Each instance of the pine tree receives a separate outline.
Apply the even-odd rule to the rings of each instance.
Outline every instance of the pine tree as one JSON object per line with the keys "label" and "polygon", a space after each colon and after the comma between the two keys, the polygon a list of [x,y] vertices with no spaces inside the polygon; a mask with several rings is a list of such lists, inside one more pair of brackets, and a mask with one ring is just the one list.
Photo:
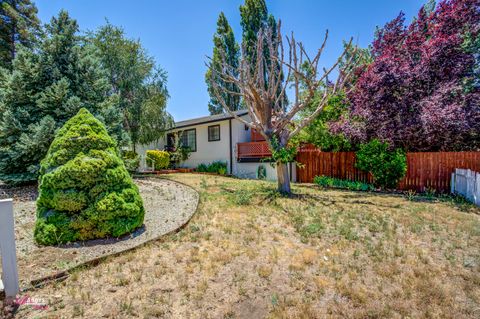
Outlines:
{"label": "pine tree", "polygon": [[35,53],[27,49],[22,49],[14,59],[12,73],[4,70],[1,77],[5,78],[0,87],[0,109],[4,112],[0,113],[0,179],[8,183],[20,183],[33,181],[37,178],[40,160],[44,157],[54,136],[54,132],[83,107],[89,110],[107,124],[111,134],[122,142],[121,115],[118,109],[118,97],[111,94],[111,87],[100,64],[97,53],[92,46],[85,45],[77,34],[78,30],[77,22],[69,17],[68,12],[62,11],[46,26],[47,36]]}
{"label": "pine tree", "polygon": [[11,63],[18,51],[18,44],[30,48],[35,44],[40,33],[40,22],[37,16],[37,9],[34,3],[30,0],[1,0],[0,5],[0,65],[9,68],[11,67]]}
{"label": "pine tree", "polygon": [[[239,65],[240,51],[239,45],[236,43],[233,31],[226,18],[223,12],[221,12],[217,21],[217,29],[213,38],[214,46],[212,60],[212,65],[219,70],[223,56],[228,64],[237,69]],[[241,106],[238,86],[232,83],[228,83],[219,79],[214,80],[218,82],[218,86],[223,88],[226,90],[222,90],[222,95],[230,109],[233,111],[239,110]],[[211,69],[208,69],[206,73],[206,82],[210,98],[208,107],[211,115],[223,113],[223,108],[216,97],[211,83],[212,73]]]}
{"label": "pine tree", "polygon": [[83,107],[76,115],[66,122],[56,135],[45,158],[41,163],[39,191],[39,196],[37,200],[37,218],[35,230],[35,239],[40,244],[49,245],[74,241],[110,237],[117,237],[130,232],[143,224],[144,212],[143,203],[136,186],[133,182],[120,157],[116,142],[108,134],[104,125]]}

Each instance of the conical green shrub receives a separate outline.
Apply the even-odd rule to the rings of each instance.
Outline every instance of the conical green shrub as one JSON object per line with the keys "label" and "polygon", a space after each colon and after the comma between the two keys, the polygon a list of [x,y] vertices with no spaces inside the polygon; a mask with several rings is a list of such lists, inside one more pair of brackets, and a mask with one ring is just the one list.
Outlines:
{"label": "conical green shrub", "polygon": [[35,229],[35,239],[38,244],[48,245],[100,238],[117,237],[131,232],[143,224],[144,214],[143,203],[137,187],[133,182],[121,159],[116,143],[108,134],[104,125],[85,109],[81,109],[76,115],[66,122],[64,126],[58,131],[45,158],[41,163],[39,182],[39,196],[37,200],[37,219]]}

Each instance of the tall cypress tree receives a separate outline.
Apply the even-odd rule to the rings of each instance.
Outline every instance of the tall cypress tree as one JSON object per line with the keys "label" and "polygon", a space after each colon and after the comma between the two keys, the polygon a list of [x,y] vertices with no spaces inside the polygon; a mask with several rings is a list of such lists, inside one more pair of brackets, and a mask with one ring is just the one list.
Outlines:
{"label": "tall cypress tree", "polygon": [[[214,46],[212,60],[212,64],[214,68],[220,71],[222,58],[237,72],[239,64],[240,52],[239,45],[236,43],[233,31],[226,18],[223,12],[221,12],[217,21],[217,29],[213,38]],[[235,111],[241,108],[240,96],[234,93],[227,93],[230,92],[239,92],[238,86],[232,83],[228,83],[218,78],[215,80],[220,88],[225,88],[225,90],[221,90],[221,93],[225,102],[232,111]],[[218,114],[223,112],[223,107],[217,99],[213,90],[214,90],[211,83],[212,73],[209,67],[205,78],[210,98],[208,107],[211,115]]]}
{"label": "tall cypress tree", "polygon": [[27,49],[21,49],[13,61],[13,71],[9,72],[4,69],[1,76],[4,80],[0,85],[0,153],[0,180],[10,183],[20,183],[36,180],[40,161],[45,155],[54,136],[54,132],[83,107],[106,123],[110,133],[119,140],[121,139],[121,115],[118,109],[118,96],[111,94],[111,87],[99,61],[98,55],[93,46],[85,45],[77,34],[78,28],[77,22],[69,17],[68,12],[62,11],[46,27],[47,36],[35,53]]}
{"label": "tall cypress tree", "polygon": [[[245,0],[244,5],[240,7],[242,34],[242,47],[243,51],[242,53],[250,62],[255,61],[256,57],[257,33],[268,25],[269,19],[268,11],[265,0]],[[271,19],[274,21],[273,15]]]}
{"label": "tall cypress tree", "polygon": [[[273,45],[277,44],[277,22],[274,16],[268,13],[268,9],[265,0],[245,0],[244,6],[240,6],[242,33],[242,55],[250,62],[251,68],[255,67],[257,47],[258,32],[263,29],[271,29],[271,35]],[[266,87],[268,86],[269,71],[272,61],[270,53],[266,43],[264,43],[264,74],[264,79]],[[278,62],[274,62],[276,76],[283,78],[284,75]],[[284,108],[288,103],[286,97],[283,102]],[[280,52],[276,52],[277,56]],[[281,89],[279,86],[279,93]]]}
{"label": "tall cypress tree", "polygon": [[34,44],[40,34],[40,22],[37,16],[37,9],[34,3],[30,0],[2,0],[0,3],[0,65],[9,68],[11,67],[11,63],[17,53],[19,44],[31,48]]}

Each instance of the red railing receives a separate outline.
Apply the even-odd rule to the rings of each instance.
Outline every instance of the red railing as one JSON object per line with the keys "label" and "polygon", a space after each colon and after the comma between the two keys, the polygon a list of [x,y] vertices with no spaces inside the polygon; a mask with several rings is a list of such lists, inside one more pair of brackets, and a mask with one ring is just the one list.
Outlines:
{"label": "red railing", "polygon": [[251,132],[251,139],[249,139],[253,142],[256,142],[265,141],[265,138],[259,133],[254,129],[252,127]]}
{"label": "red railing", "polygon": [[261,142],[251,142],[237,143],[237,159],[248,158],[263,158],[271,156],[271,153],[269,148],[267,142],[263,141]]}

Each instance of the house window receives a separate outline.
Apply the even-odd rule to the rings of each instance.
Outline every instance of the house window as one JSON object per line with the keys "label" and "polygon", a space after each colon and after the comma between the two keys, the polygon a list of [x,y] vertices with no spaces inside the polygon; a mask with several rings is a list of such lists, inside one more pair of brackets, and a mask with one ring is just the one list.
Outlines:
{"label": "house window", "polygon": [[220,125],[211,125],[213,126],[208,126],[208,140],[209,142],[214,141],[219,141],[220,139]]}
{"label": "house window", "polygon": [[182,131],[180,140],[182,148],[183,147],[189,147],[192,152],[196,152],[197,149],[196,144],[196,129],[188,129],[190,130],[186,130]]}

